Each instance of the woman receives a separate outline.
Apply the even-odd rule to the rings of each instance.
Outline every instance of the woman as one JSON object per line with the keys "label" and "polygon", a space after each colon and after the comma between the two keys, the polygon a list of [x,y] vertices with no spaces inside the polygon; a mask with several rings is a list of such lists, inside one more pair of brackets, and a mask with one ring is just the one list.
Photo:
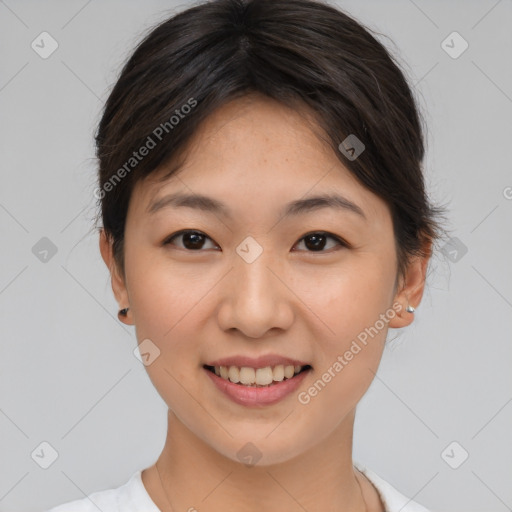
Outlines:
{"label": "woman", "polygon": [[355,409],[377,373],[388,329],[409,326],[422,297],[429,258],[440,231],[436,216],[442,211],[428,202],[421,167],[425,147],[419,113],[403,74],[382,45],[360,24],[332,6],[309,0],[214,0],[183,11],[151,30],[129,59],[107,101],[96,137],[99,164],[100,252],[110,271],[121,322],[135,326],[141,358],[155,387],[168,406],[168,432],[164,448],[155,465],[135,473],[125,485],[53,508],[53,512],[101,511],[272,511],[415,512],[427,510],[351,459]]}

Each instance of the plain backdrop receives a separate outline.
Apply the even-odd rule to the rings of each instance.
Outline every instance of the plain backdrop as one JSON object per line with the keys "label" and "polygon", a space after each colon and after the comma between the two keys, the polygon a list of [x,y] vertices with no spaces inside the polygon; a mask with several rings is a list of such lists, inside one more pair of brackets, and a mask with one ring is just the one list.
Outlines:
{"label": "plain backdrop", "polygon": [[[94,225],[96,184],[93,136],[101,109],[123,63],[145,31],[190,3],[158,0],[21,1],[0,0],[0,214],[1,236],[0,295],[0,511],[36,511],[125,483],[133,472],[153,464],[163,447],[166,430],[166,408],[133,352],[137,345],[133,327],[120,324],[107,270],[101,259]],[[411,328],[389,334],[390,343],[373,384],[359,405],[355,428],[354,457],[413,499],[438,511],[497,512],[512,510],[512,321],[512,177],[510,159],[512,132],[512,4],[510,0],[454,1],[427,0],[341,1],[335,3],[379,34],[379,38],[403,64],[428,125],[425,171],[433,201],[449,204],[450,235],[432,262],[427,289]]]}

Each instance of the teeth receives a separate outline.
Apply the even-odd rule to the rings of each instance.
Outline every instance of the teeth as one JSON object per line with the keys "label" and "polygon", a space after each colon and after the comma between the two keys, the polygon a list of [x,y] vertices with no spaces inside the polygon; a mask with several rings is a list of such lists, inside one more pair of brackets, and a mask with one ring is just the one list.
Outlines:
{"label": "teeth", "polygon": [[270,385],[274,382],[282,382],[285,378],[289,379],[301,371],[302,367],[299,365],[277,365],[274,367],[266,367],[257,369],[249,367],[226,366],[214,367],[215,374],[226,380],[228,380],[234,383],[239,383],[248,386],[266,386]]}
{"label": "teeth", "polygon": [[252,368],[246,367],[242,367],[239,374],[240,378],[240,383],[247,385],[256,383],[255,382],[255,370]]}
{"label": "teeth", "polygon": [[284,377],[287,378],[292,378],[294,374],[294,366],[289,365],[284,367]]}
{"label": "teeth", "polygon": [[256,370],[255,375],[255,383],[258,385],[267,385],[272,383],[273,381],[273,372],[271,367],[266,367],[264,368],[260,368]]}
{"label": "teeth", "polygon": [[273,372],[273,380],[278,382],[283,380],[284,378],[284,366],[282,365],[278,365],[274,367]]}
{"label": "teeth", "polygon": [[240,381],[239,370],[237,367],[234,366],[230,367],[225,378],[230,380],[230,381],[234,383],[238,383]]}

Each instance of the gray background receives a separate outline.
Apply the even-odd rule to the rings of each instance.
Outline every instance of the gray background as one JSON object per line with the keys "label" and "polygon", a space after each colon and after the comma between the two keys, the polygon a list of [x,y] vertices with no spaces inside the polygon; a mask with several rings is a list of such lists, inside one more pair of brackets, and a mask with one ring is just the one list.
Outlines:
{"label": "gray background", "polygon": [[[0,147],[1,161],[0,216],[2,245],[0,273],[1,350],[0,365],[0,511],[35,511],[124,483],[133,472],[153,464],[163,445],[166,428],[166,408],[133,352],[137,345],[133,329],[117,321],[117,308],[93,227],[95,172],[92,138],[102,105],[124,61],[146,29],[189,4],[169,1],[26,1],[0,0]],[[429,125],[426,167],[429,188],[435,201],[450,204],[451,244],[433,260],[428,288],[411,327],[401,332],[386,351],[377,377],[359,406],[353,455],[410,497],[435,510],[500,512],[512,509],[512,408],[511,335],[512,291],[511,248],[512,180],[510,153],[512,136],[511,1],[337,1],[344,9],[371,28],[390,37],[378,37],[403,62]],[[30,45],[46,30],[60,45],[48,59],[42,59]],[[455,30],[470,44],[462,55],[452,59],[441,43]],[[48,470],[40,467],[51,450],[42,448],[46,457],[30,456],[47,441],[59,454]],[[47,237],[58,250],[44,257],[42,237]],[[461,48],[461,40],[448,41],[454,52]],[[461,462],[465,449],[470,457],[455,470],[451,466]]]}

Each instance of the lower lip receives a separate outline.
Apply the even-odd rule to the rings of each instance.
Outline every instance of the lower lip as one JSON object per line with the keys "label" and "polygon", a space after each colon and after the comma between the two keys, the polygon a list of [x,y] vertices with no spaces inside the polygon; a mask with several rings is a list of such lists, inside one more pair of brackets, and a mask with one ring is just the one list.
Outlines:
{"label": "lower lip", "polygon": [[270,405],[278,402],[297,389],[311,369],[303,371],[293,377],[271,385],[267,387],[252,387],[233,383],[216,375],[215,373],[203,368],[208,375],[219,390],[236,403],[247,406],[259,406]]}

